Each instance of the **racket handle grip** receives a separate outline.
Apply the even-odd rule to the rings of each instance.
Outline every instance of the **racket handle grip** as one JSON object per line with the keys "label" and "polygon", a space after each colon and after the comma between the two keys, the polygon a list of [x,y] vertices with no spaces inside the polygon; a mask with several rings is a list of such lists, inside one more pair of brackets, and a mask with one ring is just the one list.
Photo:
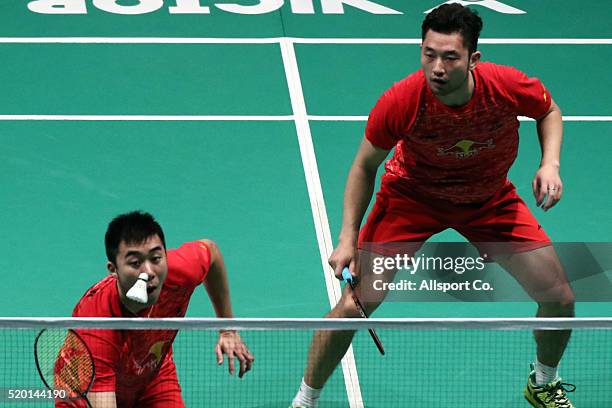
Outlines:
{"label": "racket handle grip", "polygon": [[345,282],[352,282],[353,278],[348,267],[345,266],[343,269],[342,273],[342,277]]}

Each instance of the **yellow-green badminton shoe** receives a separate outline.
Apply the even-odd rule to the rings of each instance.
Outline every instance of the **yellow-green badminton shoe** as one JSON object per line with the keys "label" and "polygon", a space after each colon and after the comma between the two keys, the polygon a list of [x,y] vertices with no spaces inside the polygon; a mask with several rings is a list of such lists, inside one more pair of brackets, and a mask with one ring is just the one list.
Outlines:
{"label": "yellow-green badminton shoe", "polygon": [[563,383],[560,378],[554,381],[544,385],[536,385],[535,378],[535,371],[532,371],[529,376],[527,385],[524,391],[524,395],[527,400],[533,407],[540,408],[575,408],[565,393],[574,391],[576,387],[571,384]]}

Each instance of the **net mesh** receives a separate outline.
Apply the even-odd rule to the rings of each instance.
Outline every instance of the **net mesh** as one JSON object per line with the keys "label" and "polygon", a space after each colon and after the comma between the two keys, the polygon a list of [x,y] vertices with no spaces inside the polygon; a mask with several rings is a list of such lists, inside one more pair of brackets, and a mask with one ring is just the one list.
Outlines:
{"label": "net mesh", "polygon": [[[365,327],[358,329],[352,344],[357,377],[345,380],[341,366],[337,368],[323,390],[319,407],[348,407],[350,398],[355,406],[374,407],[517,407],[528,406],[522,395],[535,353],[533,334],[529,328],[511,329],[486,321],[473,328],[452,322],[445,328],[443,322],[432,329],[406,324],[389,328],[375,318],[367,323],[376,329],[386,349],[385,357],[379,354]],[[217,365],[214,350],[218,337],[218,326],[208,326],[203,321],[201,329],[181,328],[173,346],[173,355],[185,405],[189,407],[288,407],[300,384],[314,331],[312,321],[301,329],[282,329],[271,323],[267,329],[241,326],[240,334],[255,356],[254,368],[241,379],[229,375],[226,360],[222,366]],[[612,406],[612,329],[609,321],[600,327],[578,328],[574,332],[559,369],[564,381],[576,385],[576,391],[568,395],[576,406],[583,408],[599,408]],[[39,327],[20,328],[8,327],[0,328],[0,390],[0,406],[53,406],[53,400],[34,391],[45,389],[36,369],[33,350],[34,339],[46,323],[41,322]],[[358,384],[360,392],[353,391],[348,396],[346,383]],[[131,323],[123,321],[122,331]],[[143,323],[139,323],[138,333],[142,333]]]}

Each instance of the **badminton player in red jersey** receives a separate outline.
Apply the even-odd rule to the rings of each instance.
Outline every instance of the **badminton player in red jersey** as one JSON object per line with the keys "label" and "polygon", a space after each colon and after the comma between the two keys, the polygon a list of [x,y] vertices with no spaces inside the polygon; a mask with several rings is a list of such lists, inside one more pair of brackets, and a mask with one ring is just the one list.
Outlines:
{"label": "badminton player in red jersey", "polygon": [[[191,297],[197,286],[204,284],[218,317],[233,317],[226,271],[220,249],[210,239],[185,243],[176,249],[166,250],[163,230],[149,213],[133,212],[115,217],[109,225],[105,237],[108,275],[88,290],[74,308],[73,317],[141,317],[145,318],[184,317]],[[172,343],[178,331],[172,330],[78,330],[94,356],[95,380],[87,396],[94,408],[126,407],[140,407],[155,408],[184,406],[172,353]],[[234,357],[239,361],[239,377],[249,371],[254,359],[236,331],[221,331],[215,349],[217,363],[223,364],[223,353],[227,356],[230,375],[235,372]],[[144,304],[128,299],[125,295],[144,271],[148,276],[147,288],[148,302]],[[85,400],[56,403],[62,407],[86,406]]]}
{"label": "badminton player in red jersey", "polygon": [[[348,176],[345,194],[342,226],[338,244],[328,261],[340,279],[343,267],[348,266],[353,276],[359,278],[358,258],[367,246],[383,248],[385,244],[403,242],[421,243],[447,228],[455,229],[483,251],[483,243],[506,243],[505,250],[489,254],[515,278],[538,304],[537,317],[574,317],[574,296],[557,255],[549,239],[507,178],[507,173],[517,155],[519,123],[516,116],[527,116],[535,119],[542,152],[541,162],[533,180],[533,192],[538,205],[547,211],[561,199],[563,186],[559,173],[562,132],[561,112],[542,83],[513,68],[480,61],[481,54],[476,48],[483,21],[476,13],[458,4],[445,4],[428,14],[422,25],[421,69],[395,84],[382,95],[370,113],[365,133]],[[573,408],[566,394],[568,390],[557,374],[557,367],[570,336],[570,331],[534,331],[538,354],[524,394],[532,406],[547,408]],[[315,407],[322,387],[347,350],[354,333],[349,331],[320,331],[315,334],[310,350],[305,374],[292,406]],[[327,317],[359,317],[349,289],[345,287],[342,297]],[[359,229],[373,192],[377,169],[394,147],[394,154],[387,162],[375,203],[363,227]],[[380,301],[366,305],[369,313],[379,305]],[[491,375],[495,375],[496,368],[492,362]]]}

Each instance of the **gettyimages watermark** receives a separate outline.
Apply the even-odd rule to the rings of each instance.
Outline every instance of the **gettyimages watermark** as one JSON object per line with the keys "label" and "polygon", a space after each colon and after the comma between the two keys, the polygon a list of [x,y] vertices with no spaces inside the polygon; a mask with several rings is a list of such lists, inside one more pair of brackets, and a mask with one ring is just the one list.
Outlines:
{"label": "gettyimages watermark", "polygon": [[[578,301],[612,301],[612,243],[555,243],[551,245],[540,243],[446,243],[424,243],[362,244],[359,263],[361,273],[359,289],[360,295],[365,302],[392,301],[430,301],[502,302],[533,301],[526,289],[516,280],[515,275],[530,274],[529,280],[538,284],[537,290],[529,288],[532,295],[552,300],[556,288],[569,283]],[[550,267],[550,255],[558,258],[567,280],[562,276],[549,279],[544,286],[538,281],[538,276],[543,276]],[[531,255],[540,256],[540,262],[530,268],[511,268],[507,265],[522,265],[517,260]],[[499,265],[499,260],[503,260],[506,269]]]}

